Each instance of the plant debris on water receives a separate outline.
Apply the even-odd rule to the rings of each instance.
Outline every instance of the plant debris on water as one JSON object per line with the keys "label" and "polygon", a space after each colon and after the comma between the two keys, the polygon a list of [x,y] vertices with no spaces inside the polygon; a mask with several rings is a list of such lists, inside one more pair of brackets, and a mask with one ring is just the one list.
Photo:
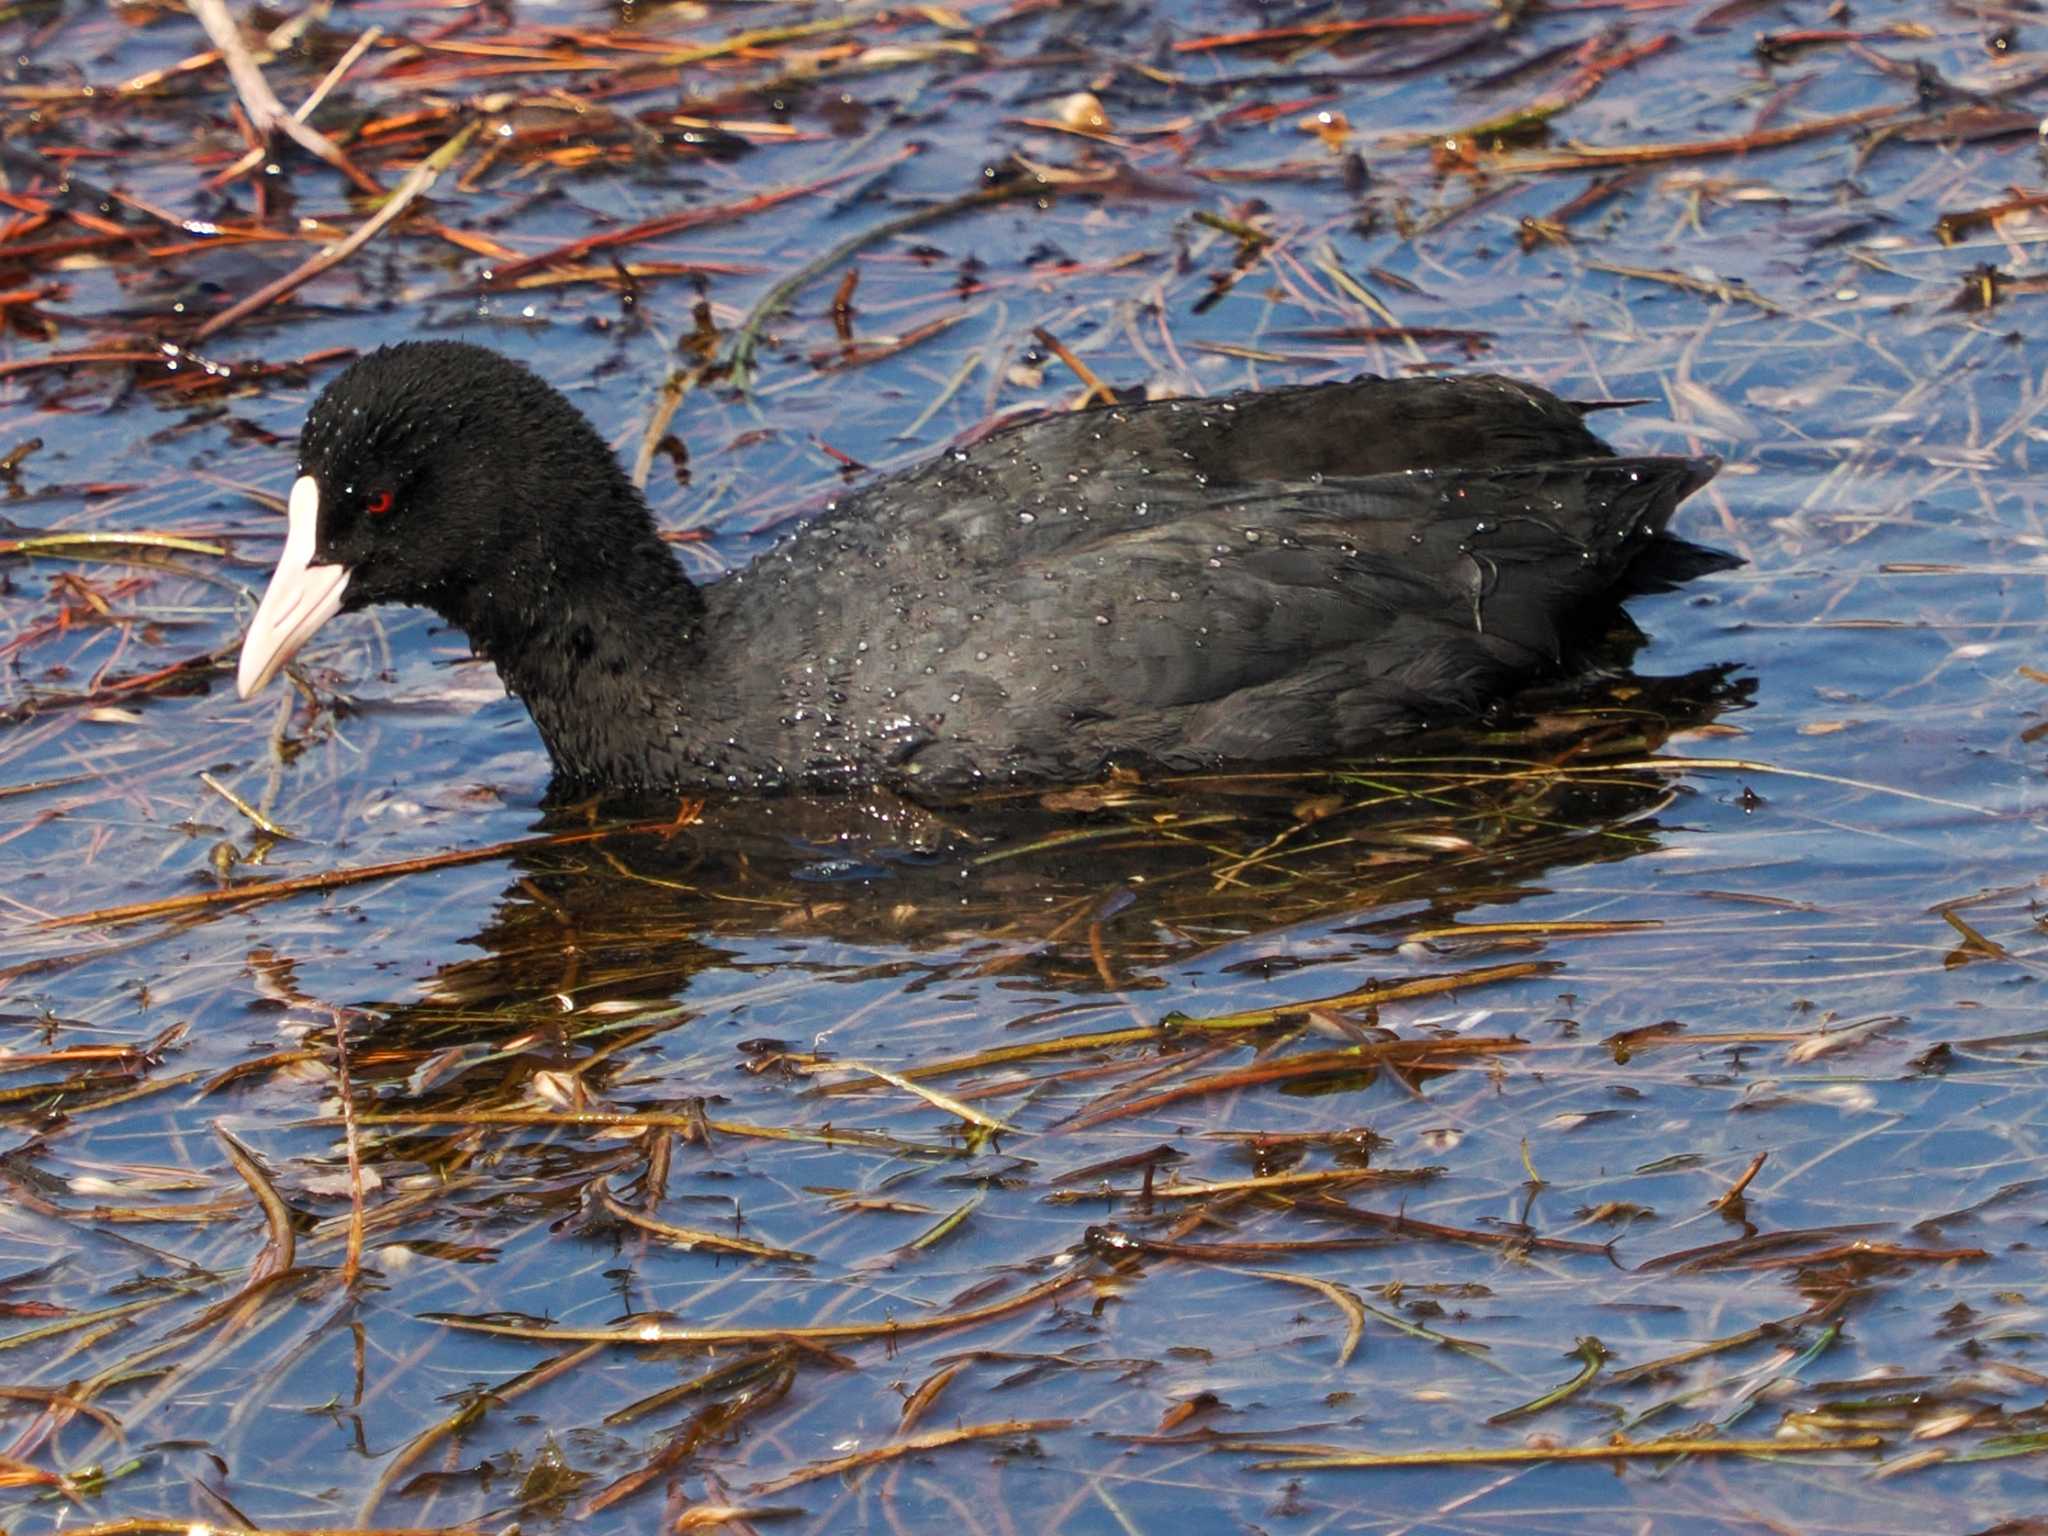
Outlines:
{"label": "plant debris on water", "polygon": [[[65,4],[19,0],[0,15],[0,1531],[94,1531],[1993,1531],[2036,1529],[2048,1416],[2042,890],[2048,526],[2030,456],[2046,437],[2048,27],[2030,10],[1640,0],[1543,5],[966,4]],[[1313,770],[1094,784],[935,810],[881,800],[544,804],[545,756],[489,669],[419,613],[376,612],[329,627],[282,691],[242,704],[227,684],[310,399],[351,356],[426,333],[513,351],[565,388],[630,465],[694,576],[741,565],[852,482],[1033,411],[1377,373],[1494,368],[1591,402],[1624,448],[1725,458],[1676,528],[1747,563],[1635,603],[1591,655],[1477,723]]]}

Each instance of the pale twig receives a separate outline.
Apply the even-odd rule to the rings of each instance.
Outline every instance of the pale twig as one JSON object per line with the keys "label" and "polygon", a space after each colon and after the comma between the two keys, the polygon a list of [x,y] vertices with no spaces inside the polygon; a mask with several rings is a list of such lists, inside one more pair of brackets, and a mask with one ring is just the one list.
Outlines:
{"label": "pale twig", "polygon": [[297,289],[312,278],[343,261],[392,222],[439,178],[478,130],[474,123],[466,126],[413,169],[380,209],[348,236],[322,250],[295,269],[208,319],[194,332],[194,341],[201,341]]}
{"label": "pale twig", "polygon": [[318,85],[292,114],[295,119],[304,122],[361,57],[383,36],[383,28],[373,25],[357,38]]}
{"label": "pale twig", "polygon": [[201,782],[227,802],[264,833],[273,837],[290,840],[293,836],[236,793],[221,783],[209,773],[201,772],[199,778]]}
{"label": "pale twig", "polygon": [[353,1290],[360,1273],[365,1231],[364,1188],[360,1138],[350,1079],[348,1038],[352,1015],[336,1008],[330,1012],[335,1034],[338,1096],[342,1118],[351,1200],[341,1281],[344,1290]]}
{"label": "pale twig", "polygon": [[295,1238],[290,1219],[290,1213],[261,1163],[217,1120],[213,1127],[233,1166],[249,1186],[265,1215],[269,1236],[265,1247],[250,1264],[244,1295],[250,1294],[293,1266],[295,1259]]}
{"label": "pale twig", "polygon": [[[381,26],[371,26],[355,41],[317,86],[291,115],[297,122],[306,123],[311,114],[354,65],[383,34]],[[247,152],[227,169],[211,179],[209,186],[224,185],[256,168],[266,156],[267,151],[260,146]]]}
{"label": "pale twig", "polygon": [[644,490],[652,465],[653,458],[690,385],[690,376],[683,371],[672,372],[662,386],[642,437],[630,475],[635,486]]}
{"label": "pale twig", "polygon": [[329,137],[286,110],[268,83],[223,0],[188,0],[189,7],[224,60],[237,94],[257,133],[267,139],[274,131],[282,131],[308,151],[340,171],[366,192],[382,193],[382,186],[357,168]]}

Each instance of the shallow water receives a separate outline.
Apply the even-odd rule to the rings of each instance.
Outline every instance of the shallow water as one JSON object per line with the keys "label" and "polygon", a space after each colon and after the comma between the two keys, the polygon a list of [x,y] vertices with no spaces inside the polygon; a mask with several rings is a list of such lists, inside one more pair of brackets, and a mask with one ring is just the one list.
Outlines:
{"label": "shallow water", "polygon": [[[269,66],[290,104],[371,20],[421,51],[378,46],[323,113],[384,179],[473,118],[501,148],[443,181],[428,214],[201,350],[245,372],[207,391],[152,363],[31,367],[0,376],[0,451],[38,436],[1,514],[24,527],[224,538],[233,557],[0,560],[0,1047],[0,1465],[10,1531],[135,1521],[655,1530],[712,1504],[799,1511],[764,1530],[1981,1530],[2040,1510],[2041,951],[2043,520],[2030,458],[2048,425],[2033,295],[1959,306],[1975,268],[2031,276],[2044,225],[2026,208],[1947,246],[1935,222],[2039,183],[2034,131],[1975,138],[1965,100],[2042,111],[2032,24],[1994,53],[1999,20],[1860,6],[1857,37],[1764,64],[1755,35],[1821,23],[1789,8],[1592,8],[1269,51],[1172,45],[1317,16],[1194,5],[935,11],[621,77],[622,37],[693,43],[820,19],[809,9],[519,11],[337,10],[316,56]],[[662,807],[541,809],[547,766],[528,722],[456,637],[395,611],[334,624],[302,659],[313,691],[238,703],[223,672],[139,697],[81,693],[232,644],[275,549],[292,433],[333,362],[251,379],[245,369],[427,332],[490,342],[542,366],[630,456],[693,329],[689,276],[492,291],[442,228],[532,255],[596,230],[841,177],[809,195],[624,248],[628,260],[696,264],[721,348],[772,284],[835,241],[973,187],[998,152],[1115,183],[961,213],[863,251],[852,330],[861,341],[931,335],[841,371],[828,271],[773,322],[748,393],[711,379],[681,401],[689,483],[657,455],[648,489],[693,570],[738,563],[846,483],[839,463],[908,464],[1003,411],[1068,404],[1080,389],[1031,336],[1044,327],[1113,383],[1192,392],[1428,366],[1489,366],[1634,408],[1602,418],[1618,447],[1725,457],[1677,528],[1748,563],[1631,607],[1645,638],[1471,730],[1290,778],[1172,786],[906,821],[896,806],[716,805],[685,827],[565,840]],[[238,153],[218,68],[89,99],[204,47],[182,14],[15,13],[9,135],[178,216],[247,221],[194,182]],[[15,265],[57,332],[16,324],[1,363],[147,343],[291,267],[312,247],[275,241],[140,261],[103,248]],[[1516,237],[1613,170],[1446,172],[1420,142],[1571,90],[1585,59],[1668,37],[1507,155],[1718,138],[1897,104],[1895,124],[1650,165],[1555,244]],[[1289,1454],[1588,1448],[1617,1433],[1776,1441],[1784,1456],[1335,1470],[1266,1468]],[[62,914],[519,842],[519,850],[282,899],[51,928]],[[336,1028],[344,1030],[367,1188],[365,1279],[340,1286],[349,1179],[338,1112]],[[355,222],[336,175],[294,158],[265,216]],[[650,144],[680,92],[752,145],[726,161]],[[575,117],[616,164],[542,160],[568,98],[649,116],[638,133]],[[1034,126],[1087,86],[1110,116],[1108,143]],[[550,1329],[758,1329],[713,1347],[548,1333]],[[605,68],[513,70],[503,47],[562,48],[573,32]],[[647,1223],[741,1235],[805,1261],[712,1254]],[[1278,236],[1212,304],[1241,247],[1198,209]],[[831,1458],[990,1425],[850,1477]],[[297,1245],[281,1278],[253,1184],[282,1199]],[[1608,1359],[1581,1391],[1515,1416],[1581,1371],[1588,1336]],[[1300,124],[1341,117],[1368,178]],[[1457,990],[1371,1001],[1368,988],[1468,973]],[[562,1123],[593,1111],[668,1116],[657,1130]],[[447,101],[394,160],[395,114]],[[260,835],[201,771],[293,834]],[[915,1091],[884,1078],[981,1057]],[[1003,1061],[983,1052],[1122,1031]]]}

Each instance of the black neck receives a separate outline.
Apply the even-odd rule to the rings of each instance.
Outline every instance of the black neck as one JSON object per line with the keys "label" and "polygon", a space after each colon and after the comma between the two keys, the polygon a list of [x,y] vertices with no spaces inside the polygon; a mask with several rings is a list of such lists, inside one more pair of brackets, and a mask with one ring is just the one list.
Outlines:
{"label": "black neck", "polygon": [[676,755],[688,752],[690,721],[677,685],[699,670],[705,602],[654,530],[643,506],[618,508],[625,516],[584,516],[573,522],[536,522],[536,532],[567,527],[574,536],[520,550],[501,550],[491,569],[434,602],[434,607],[466,632],[477,652],[494,663],[506,687],[526,703],[562,779],[626,787],[673,783]]}

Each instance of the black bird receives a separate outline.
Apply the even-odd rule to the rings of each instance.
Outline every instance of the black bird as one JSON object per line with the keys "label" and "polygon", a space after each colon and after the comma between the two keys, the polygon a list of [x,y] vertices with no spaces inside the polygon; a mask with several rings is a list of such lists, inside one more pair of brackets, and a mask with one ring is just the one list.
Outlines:
{"label": "black bird", "polygon": [[1675,507],[1718,467],[1712,459],[1618,456],[1583,424],[1584,408],[1501,376],[1380,379],[1102,408],[1032,420],[851,493],[748,567],[701,588],[687,580],[603,439],[561,394],[522,365],[478,346],[439,341],[392,345],[357,360],[326,388],[306,420],[285,548],[241,650],[238,691],[253,694],[335,613],[386,601],[424,605],[459,627],[531,711],[563,789],[783,790],[875,785],[940,796],[983,785],[1087,780],[1112,763],[1174,771],[1324,757],[1381,747],[1392,734],[1471,717],[1516,682],[1558,664],[1566,632],[1611,604],[1645,554],[1684,546],[1662,532]]}

